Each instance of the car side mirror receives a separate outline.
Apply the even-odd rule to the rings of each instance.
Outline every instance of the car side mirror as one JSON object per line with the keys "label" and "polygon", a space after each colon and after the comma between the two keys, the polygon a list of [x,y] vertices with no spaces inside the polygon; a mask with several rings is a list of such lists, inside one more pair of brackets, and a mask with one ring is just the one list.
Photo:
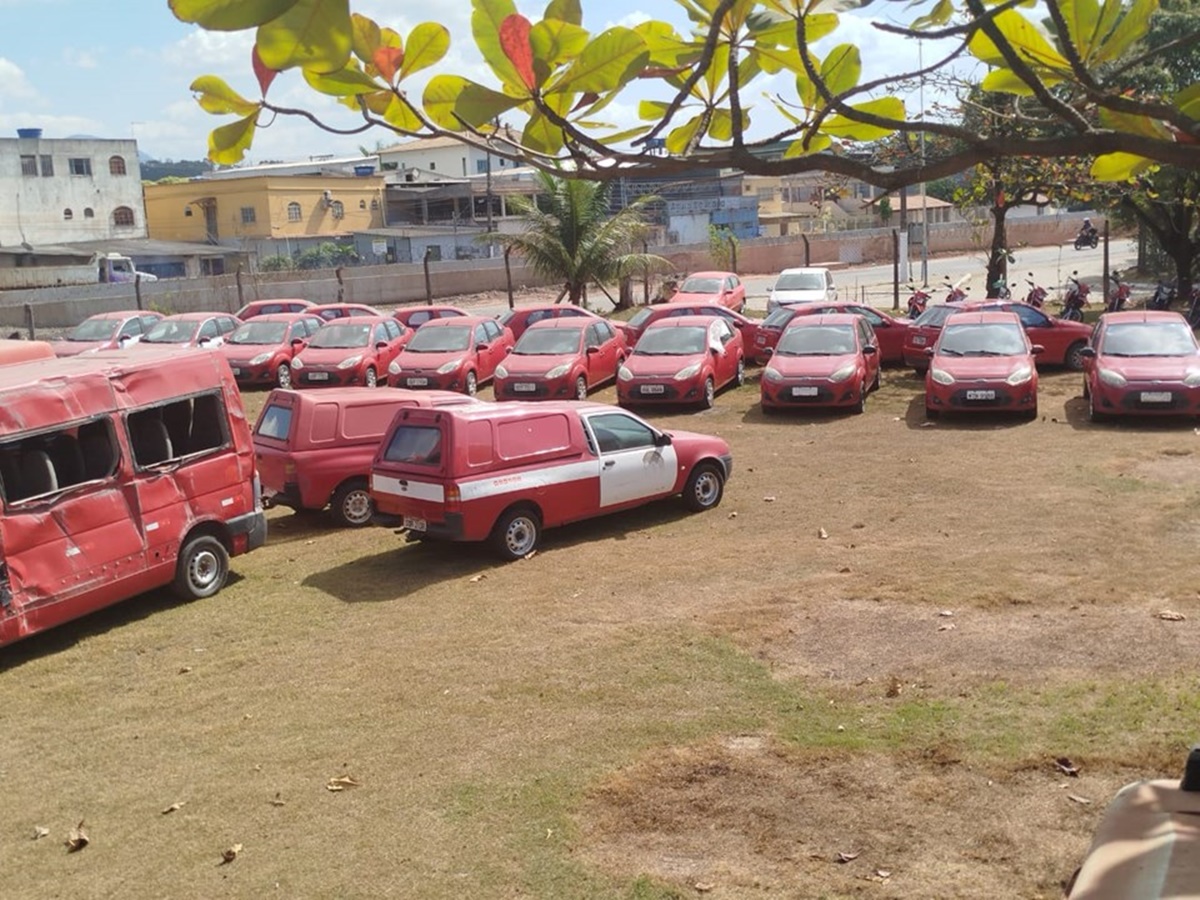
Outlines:
{"label": "car side mirror", "polygon": [[386,350],[389,346],[388,342],[384,341],[379,341],[381,342],[377,342],[375,346],[377,350]]}
{"label": "car side mirror", "polygon": [[1088,359],[1095,359],[1097,355],[1095,348],[1090,346],[1086,346],[1080,350],[1080,357]]}
{"label": "car side mirror", "polygon": [[934,347],[925,347],[924,354],[928,357],[932,357],[934,354]]}
{"label": "car side mirror", "polygon": [[475,345],[476,351],[484,351],[488,349],[489,345],[486,343],[479,343]]}
{"label": "car side mirror", "polygon": [[863,349],[864,355],[874,355],[878,352],[876,346],[872,345],[866,345]]}
{"label": "car side mirror", "polygon": [[598,353],[601,347],[598,346],[589,346],[585,349],[587,354],[591,354]]}
{"label": "car side mirror", "polygon": [[1031,350],[1032,355],[1037,356],[1042,354],[1045,350],[1044,346],[1035,344],[1036,345],[1032,345]]}
{"label": "car side mirror", "polygon": [[290,342],[292,346],[297,347],[302,347],[306,345],[306,342],[301,338],[293,338]]}
{"label": "car side mirror", "polygon": [[205,336],[201,336],[203,337],[198,338],[197,343],[198,345],[202,346],[210,342],[212,338]]}
{"label": "car side mirror", "polygon": [[659,447],[672,446],[672,439],[670,435],[664,432],[656,433],[654,440],[654,446]]}

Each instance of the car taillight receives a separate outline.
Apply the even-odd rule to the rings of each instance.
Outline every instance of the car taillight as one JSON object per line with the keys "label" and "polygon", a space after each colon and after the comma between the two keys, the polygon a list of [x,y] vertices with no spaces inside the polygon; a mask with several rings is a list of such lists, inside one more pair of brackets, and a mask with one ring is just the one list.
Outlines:
{"label": "car taillight", "polygon": [[446,488],[444,496],[444,501],[447,508],[457,509],[461,507],[461,493],[458,486],[453,485]]}

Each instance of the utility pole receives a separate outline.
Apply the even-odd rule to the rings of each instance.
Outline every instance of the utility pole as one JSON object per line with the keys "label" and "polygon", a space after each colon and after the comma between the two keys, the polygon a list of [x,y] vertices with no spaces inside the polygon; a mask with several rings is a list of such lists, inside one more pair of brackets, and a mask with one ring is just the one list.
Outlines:
{"label": "utility pole", "polygon": [[[921,194],[921,236],[921,278],[923,287],[928,287],[928,212],[926,186],[923,170],[926,162],[925,147],[925,133],[923,128],[919,136],[920,165],[922,169]],[[923,93],[924,86],[923,59],[923,41],[918,40],[918,67],[922,72],[919,88],[919,101],[921,112],[921,119],[923,123],[925,111]]]}

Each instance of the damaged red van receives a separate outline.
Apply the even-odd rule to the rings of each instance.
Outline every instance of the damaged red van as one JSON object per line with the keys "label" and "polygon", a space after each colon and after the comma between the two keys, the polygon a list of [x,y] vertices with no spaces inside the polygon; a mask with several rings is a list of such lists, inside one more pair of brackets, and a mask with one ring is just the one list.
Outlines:
{"label": "damaged red van", "polygon": [[149,590],[170,584],[185,599],[215,595],[227,581],[230,557],[253,550],[265,542],[266,530],[250,435],[237,387],[225,359],[210,352],[144,347],[137,351],[117,351],[0,366],[0,646]]}

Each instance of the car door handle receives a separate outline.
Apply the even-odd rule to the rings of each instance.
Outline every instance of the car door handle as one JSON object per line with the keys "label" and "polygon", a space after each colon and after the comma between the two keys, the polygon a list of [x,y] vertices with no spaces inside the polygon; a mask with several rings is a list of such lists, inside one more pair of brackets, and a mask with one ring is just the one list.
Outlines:
{"label": "car door handle", "polygon": [[603,464],[603,468],[607,469],[612,468],[615,464],[616,460],[606,460]]}

